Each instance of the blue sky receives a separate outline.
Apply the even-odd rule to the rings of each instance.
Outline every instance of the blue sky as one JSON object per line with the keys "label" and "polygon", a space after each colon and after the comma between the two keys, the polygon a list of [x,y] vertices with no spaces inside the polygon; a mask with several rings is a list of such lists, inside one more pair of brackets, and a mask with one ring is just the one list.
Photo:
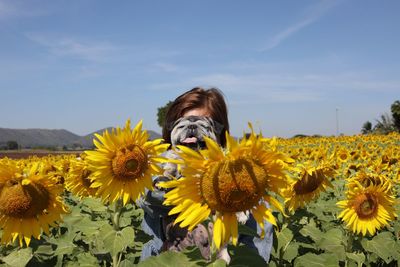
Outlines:
{"label": "blue sky", "polygon": [[30,128],[67,129],[81,136],[105,127],[122,125],[130,117],[133,123],[143,119],[145,128],[161,132],[156,119],[157,108],[195,86],[216,87],[222,90],[227,100],[232,135],[238,136],[248,129],[247,122],[251,121],[257,131],[261,130],[264,135],[290,137],[298,133],[331,135],[336,134],[336,113],[339,121],[339,132],[350,135],[358,133],[366,120],[373,122],[382,114],[390,111],[390,105],[400,98],[400,1],[395,0],[377,1],[368,0],[328,1],[314,0],[292,1],[173,1],[28,1],[0,0],[0,128]]}

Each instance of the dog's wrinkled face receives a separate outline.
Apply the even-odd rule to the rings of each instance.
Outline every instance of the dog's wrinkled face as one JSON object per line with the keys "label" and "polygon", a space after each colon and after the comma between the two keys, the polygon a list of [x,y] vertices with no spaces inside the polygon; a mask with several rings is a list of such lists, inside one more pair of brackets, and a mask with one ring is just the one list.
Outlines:
{"label": "dog's wrinkled face", "polygon": [[218,142],[219,142],[219,136],[223,128],[221,124],[215,121],[210,118],[201,116],[189,116],[180,118],[176,121],[175,121],[171,127],[171,144],[174,146],[179,145],[183,145],[191,148],[196,150],[205,148],[204,136],[206,136]]}

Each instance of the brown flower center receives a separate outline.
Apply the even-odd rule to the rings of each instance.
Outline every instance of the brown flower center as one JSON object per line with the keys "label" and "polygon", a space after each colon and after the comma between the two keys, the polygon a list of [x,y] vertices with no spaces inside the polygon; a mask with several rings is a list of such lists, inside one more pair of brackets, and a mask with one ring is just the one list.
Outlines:
{"label": "brown flower center", "polygon": [[309,175],[306,171],[305,174],[301,180],[297,181],[295,185],[294,186],[294,191],[295,191],[297,195],[303,195],[311,193],[315,191],[320,186],[323,181],[324,177],[322,172],[321,174],[321,170],[317,170],[312,174],[314,175]]}
{"label": "brown flower center", "polygon": [[347,160],[348,156],[347,153],[341,152],[343,153],[339,154],[340,159],[343,161]]}
{"label": "brown flower center", "polygon": [[136,179],[140,178],[143,173],[147,170],[148,165],[147,156],[145,152],[144,152],[142,148],[136,145],[129,145],[129,146],[119,149],[116,154],[112,161],[112,168],[114,175],[117,179],[124,180]]}
{"label": "brown flower center", "polygon": [[365,219],[373,217],[377,212],[378,208],[378,203],[377,198],[373,195],[369,193],[365,193],[360,195],[356,197],[354,201],[353,206],[359,218]]}
{"label": "brown flower center", "polygon": [[48,190],[41,184],[32,182],[27,185],[22,185],[21,180],[11,179],[5,183],[1,190],[0,195],[0,213],[4,214],[11,217],[18,218],[31,218],[39,215],[43,213],[48,206],[50,201],[50,194]]}
{"label": "brown flower center", "polygon": [[364,187],[368,187],[372,185],[378,185],[376,186],[382,185],[382,181],[383,182],[379,177],[369,176],[365,176],[360,178],[360,182]]}
{"label": "brown flower center", "polygon": [[209,205],[210,209],[214,210],[230,212],[244,211],[250,209],[256,205],[262,196],[266,185],[267,175],[265,169],[252,160],[240,159],[236,160],[216,163],[200,178],[200,190],[205,202]]}
{"label": "brown flower center", "polygon": [[87,188],[90,188],[90,186],[92,183],[90,179],[89,178],[89,177],[91,173],[91,171],[85,168],[86,169],[83,169],[80,177],[82,182],[83,186]]}

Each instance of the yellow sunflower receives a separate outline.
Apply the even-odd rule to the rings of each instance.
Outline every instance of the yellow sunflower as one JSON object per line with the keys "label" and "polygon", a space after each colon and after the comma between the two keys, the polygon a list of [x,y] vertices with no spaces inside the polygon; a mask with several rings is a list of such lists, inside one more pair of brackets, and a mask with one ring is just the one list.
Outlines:
{"label": "yellow sunflower", "polygon": [[122,198],[124,206],[130,199],[135,200],[143,194],[144,194],[145,188],[152,189],[152,175],[162,174],[162,169],[156,164],[167,160],[159,155],[168,148],[169,144],[161,144],[162,139],[157,139],[152,141],[148,141],[149,135],[144,129],[142,132],[142,120],[132,130],[128,119],[124,128],[113,129],[111,133],[105,131],[103,135],[95,134],[98,140],[94,140],[96,151],[86,151],[89,168],[93,173],[91,177],[92,182],[91,187],[97,189],[97,195],[101,196],[104,201],[110,200],[112,202]]}
{"label": "yellow sunflower", "polygon": [[71,160],[70,168],[66,176],[65,185],[66,189],[75,195],[81,198],[91,196],[95,196],[96,190],[95,188],[91,188],[92,181],[89,179],[92,173],[88,168],[88,162],[84,159],[85,157],[84,153],[82,153],[81,157],[77,159]]}
{"label": "yellow sunflower", "polygon": [[336,157],[340,163],[346,163],[351,157],[350,153],[349,153],[348,149],[344,148],[340,148],[336,153]]}
{"label": "yellow sunflower", "polygon": [[3,228],[3,234],[1,239],[1,243],[6,244],[15,241],[18,237],[21,248],[25,242],[28,247],[32,236],[37,239],[40,239],[42,231],[49,235],[49,226],[55,226],[57,221],[61,221],[61,214],[67,213],[67,209],[64,204],[60,195],[63,191],[62,185],[58,185],[54,180],[43,174],[38,171],[39,163],[34,164],[25,171],[19,168],[16,163],[10,161],[6,164],[0,164],[0,227]]}
{"label": "yellow sunflower", "polygon": [[213,239],[217,248],[226,243],[232,238],[232,243],[236,245],[238,237],[238,226],[236,212],[250,211],[260,226],[264,230],[264,219],[276,226],[276,221],[270,209],[265,205],[265,201],[282,211],[280,203],[268,193],[279,193],[280,189],[287,186],[284,161],[289,161],[290,159],[279,153],[268,148],[260,134],[257,138],[253,131],[248,138],[244,137],[239,144],[226,132],[227,149],[223,150],[213,139],[205,138],[207,149],[197,152],[183,146],[178,146],[178,152],[185,164],[182,172],[183,178],[158,184],[160,187],[173,189],[165,194],[165,204],[175,206],[169,213],[170,215],[179,214],[175,221],[182,227],[187,227],[190,232],[195,226],[208,218],[211,213],[215,213],[215,217],[213,233]]}
{"label": "yellow sunflower", "polygon": [[69,165],[69,160],[66,159],[65,156],[59,156],[57,157],[52,155],[48,155],[50,156],[43,157],[32,162],[29,164],[35,164],[39,161],[39,167],[38,165],[37,172],[43,174],[44,174],[53,179],[59,184],[64,184],[64,180],[65,180],[64,176],[66,175],[67,171],[64,167],[65,165]]}
{"label": "yellow sunflower", "polygon": [[378,185],[372,183],[367,186],[362,185],[357,181],[353,182],[358,186],[352,186],[351,190],[347,191],[347,199],[337,202],[337,205],[344,210],[339,214],[338,218],[341,218],[354,233],[360,233],[364,236],[368,233],[373,236],[376,231],[389,224],[390,221],[394,221],[397,216],[394,209],[395,197],[390,191],[390,186],[386,184],[387,183]]}
{"label": "yellow sunflower", "polygon": [[285,199],[285,205],[288,207],[289,211],[293,211],[300,207],[304,207],[306,203],[307,203],[319,196],[320,193],[326,190],[327,186],[332,187],[330,180],[333,176],[335,172],[328,164],[322,163],[314,167],[312,162],[306,162],[303,164],[298,164],[294,170],[296,170],[298,174],[298,179],[290,179],[290,185],[286,189],[282,190],[282,194]]}
{"label": "yellow sunflower", "polygon": [[357,172],[355,176],[350,179],[346,180],[348,181],[347,187],[348,186],[351,191],[352,186],[353,187],[357,187],[358,183],[365,187],[367,187],[371,185],[375,185],[378,186],[383,185],[388,186],[390,191],[392,188],[392,183],[390,179],[389,179],[384,175],[379,173],[374,170],[370,170],[366,169],[368,170],[361,170]]}

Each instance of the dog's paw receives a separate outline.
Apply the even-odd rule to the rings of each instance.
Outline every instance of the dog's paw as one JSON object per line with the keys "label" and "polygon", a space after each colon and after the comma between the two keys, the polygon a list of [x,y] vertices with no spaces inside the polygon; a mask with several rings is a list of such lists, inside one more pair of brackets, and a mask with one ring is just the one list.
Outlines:
{"label": "dog's paw", "polygon": [[[178,165],[174,163],[170,162],[165,162],[167,163],[163,163],[162,167],[164,171],[163,175],[166,177],[168,177],[171,179],[173,179],[179,176],[179,174]],[[175,160],[179,159],[179,157],[177,153],[173,150],[168,150],[165,154],[165,158],[173,160]]]}
{"label": "dog's paw", "polygon": [[222,259],[228,264],[230,263],[231,259],[231,258],[228,252],[226,244],[225,246],[221,247],[217,254],[217,259]]}
{"label": "dog's paw", "polygon": [[249,212],[247,211],[243,212],[237,212],[236,215],[238,222],[242,224],[245,224],[249,218]]}

